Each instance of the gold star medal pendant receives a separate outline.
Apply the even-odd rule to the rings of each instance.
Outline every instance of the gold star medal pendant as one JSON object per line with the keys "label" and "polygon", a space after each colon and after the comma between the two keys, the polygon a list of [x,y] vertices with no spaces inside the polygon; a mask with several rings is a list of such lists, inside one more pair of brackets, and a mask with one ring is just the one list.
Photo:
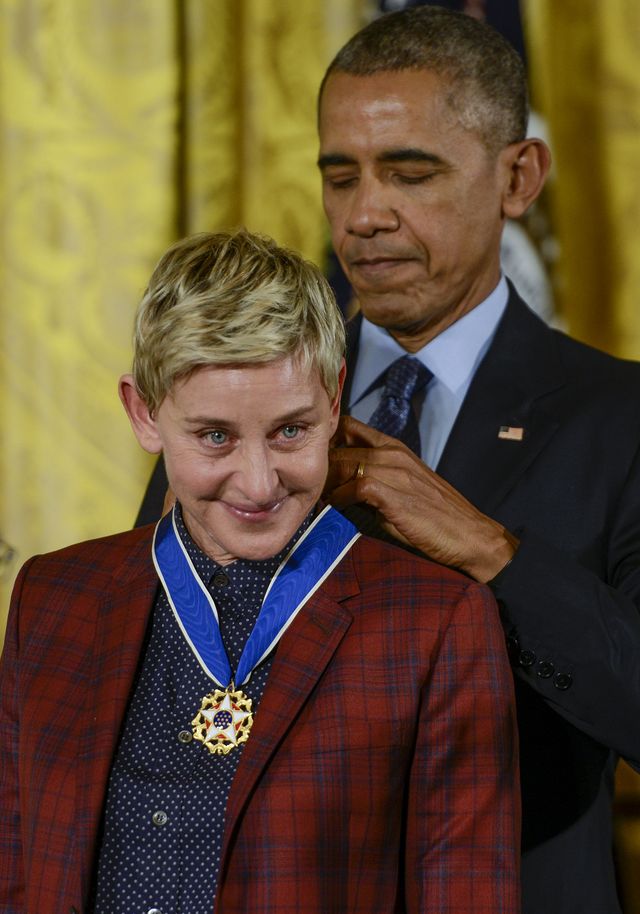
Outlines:
{"label": "gold star medal pendant", "polygon": [[192,722],[194,739],[201,741],[212,754],[226,754],[239,745],[247,740],[253,723],[252,700],[246,697],[241,690],[236,690],[232,682],[226,690],[216,690],[203,698],[200,710]]}
{"label": "gold star medal pendant", "polygon": [[329,506],[316,517],[281,563],[269,585],[258,617],[241,654],[234,678],[220,632],[218,612],[213,599],[194,567],[179,534],[175,518],[178,505],[157,524],[153,545],[153,558],[155,567],[177,622],[201,667],[218,688],[203,698],[200,709],[192,722],[193,736],[213,754],[224,755],[246,742],[254,722],[252,700],[241,691],[254,670],[271,652],[301,609],[360,536],[353,524]]}

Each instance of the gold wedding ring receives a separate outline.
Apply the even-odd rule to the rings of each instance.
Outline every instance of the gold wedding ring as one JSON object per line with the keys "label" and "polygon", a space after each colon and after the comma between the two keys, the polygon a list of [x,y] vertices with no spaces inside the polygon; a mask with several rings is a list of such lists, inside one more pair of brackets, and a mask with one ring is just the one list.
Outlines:
{"label": "gold wedding ring", "polygon": [[365,469],[365,463],[363,462],[359,462],[357,468],[355,476],[356,480],[357,479],[364,477]]}

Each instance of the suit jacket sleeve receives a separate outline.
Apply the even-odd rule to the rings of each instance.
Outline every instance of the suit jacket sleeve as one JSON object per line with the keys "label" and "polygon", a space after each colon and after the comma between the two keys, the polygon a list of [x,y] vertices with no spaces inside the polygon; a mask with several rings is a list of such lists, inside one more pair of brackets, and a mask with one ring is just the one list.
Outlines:
{"label": "suit jacket sleeve", "polygon": [[640,714],[640,509],[640,458],[636,458],[614,510],[610,528],[597,532],[603,543],[605,567],[595,572],[592,561],[582,561],[525,528],[518,532],[522,542],[511,564],[497,578],[493,587],[501,609],[516,672],[565,719],[600,743],[613,749],[640,770],[640,728],[634,724]]}
{"label": "suit jacket sleeve", "polygon": [[425,687],[418,733],[409,784],[406,867],[407,911],[415,914],[425,911],[462,911],[478,914],[519,911],[519,857],[520,837],[519,788],[517,772],[517,743],[512,679],[505,656],[504,638],[494,602],[486,588],[471,584],[458,603],[442,640],[432,675]]}
{"label": "suit jacket sleeve", "polygon": [[[640,645],[640,419],[640,365],[610,357],[545,326],[513,292],[493,342],[470,387],[437,471],[483,512],[501,522],[522,540],[518,554],[493,585],[511,644],[522,705],[530,702],[519,686],[524,682],[554,711],[589,738],[640,765],[640,668],[637,661]],[[505,424],[524,428],[522,442],[501,441],[495,431]],[[523,718],[531,727],[547,725],[534,709]],[[537,734],[536,752],[542,747],[543,734]]]}

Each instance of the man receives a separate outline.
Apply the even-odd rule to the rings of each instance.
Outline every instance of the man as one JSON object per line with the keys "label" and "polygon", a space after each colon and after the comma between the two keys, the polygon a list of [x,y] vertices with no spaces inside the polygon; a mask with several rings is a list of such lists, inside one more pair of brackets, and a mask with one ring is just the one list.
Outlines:
{"label": "man", "polygon": [[177,506],[157,525],[79,545],[28,562],[16,583],[0,676],[3,769],[0,778],[0,908],[4,914],[266,912],[453,912],[517,914],[519,907],[517,782],[512,685],[497,609],[488,589],[393,546],[365,538],[333,508],[317,506],[327,473],[329,440],[336,430],[344,371],[342,321],[328,286],[315,268],[264,239],[243,232],[199,236],[179,242],[160,260],[137,312],[133,372],[120,380],[121,397],[141,446],[163,455]]}
{"label": "man", "polygon": [[[619,911],[611,855],[611,802],[616,754],[640,763],[640,621],[640,471],[640,367],[605,356],[545,327],[500,276],[499,240],[506,217],[518,218],[538,195],[550,162],[543,143],[526,137],[527,108],[524,75],[517,55],[488,27],[468,17],[431,7],[389,15],[369,25],[345,46],[328,69],[319,101],[320,160],[325,206],[336,252],[357,294],[362,315],[351,327],[344,407],[353,416],[411,442],[422,460],[378,431],[347,419],[332,469],[333,503],[365,502],[381,514],[385,529],[421,552],[494,587],[513,654],[519,707],[523,802],[523,906],[526,914],[610,914]],[[430,372],[411,394],[387,399],[394,360],[409,354]]]}

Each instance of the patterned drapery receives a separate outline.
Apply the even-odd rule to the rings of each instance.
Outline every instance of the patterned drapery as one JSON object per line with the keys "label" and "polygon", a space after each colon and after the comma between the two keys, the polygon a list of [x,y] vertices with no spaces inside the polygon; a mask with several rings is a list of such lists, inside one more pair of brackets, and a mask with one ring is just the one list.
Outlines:
{"label": "patterned drapery", "polygon": [[[531,69],[537,103],[548,119],[556,169],[549,192],[559,246],[557,293],[561,311],[571,333],[591,344],[624,357],[640,359],[640,67],[640,5],[622,0],[526,0]],[[618,770],[615,815],[618,869],[626,914],[640,911],[640,778],[624,764]]]}
{"label": "patterned drapery", "polygon": [[551,192],[555,229],[560,244],[557,277],[557,291],[560,308],[572,335],[620,356],[640,359],[640,66],[640,5],[623,0],[524,0],[528,30],[531,71],[536,102],[549,121],[555,164]]}

